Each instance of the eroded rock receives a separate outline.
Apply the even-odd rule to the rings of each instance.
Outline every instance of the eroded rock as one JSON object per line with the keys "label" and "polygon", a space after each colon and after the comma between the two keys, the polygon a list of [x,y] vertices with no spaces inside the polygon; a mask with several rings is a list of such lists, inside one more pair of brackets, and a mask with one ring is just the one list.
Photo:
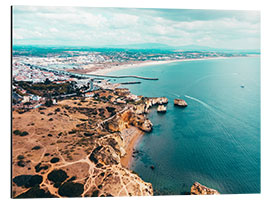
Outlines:
{"label": "eroded rock", "polygon": [[181,99],[175,99],[174,101],[174,105],[182,107],[187,107],[187,105],[186,101],[185,101]]}
{"label": "eroded rock", "polygon": [[205,186],[200,184],[201,183],[196,182],[192,185],[191,190],[191,195],[216,195],[220,194],[217,190],[210,188],[209,188]]}

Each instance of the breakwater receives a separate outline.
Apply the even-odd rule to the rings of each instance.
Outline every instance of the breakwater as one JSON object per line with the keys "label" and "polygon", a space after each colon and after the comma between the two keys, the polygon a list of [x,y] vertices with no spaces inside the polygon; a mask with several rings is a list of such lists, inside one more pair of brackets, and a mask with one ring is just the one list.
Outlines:
{"label": "breakwater", "polygon": [[[143,136],[135,148],[138,152],[131,166],[132,170],[139,174],[142,179],[152,183],[155,195],[185,194],[190,191],[190,187],[197,181],[217,190],[222,194],[260,193],[260,57],[244,57],[242,58],[232,58],[216,60],[199,60],[159,65],[146,68],[142,67],[112,72],[111,75],[133,75],[150,76],[155,70],[155,77],[159,78],[158,82],[145,81],[138,85],[130,85],[129,88],[132,94],[148,97],[156,97],[161,95],[169,99],[166,114],[159,114],[154,110],[149,112],[148,117],[153,124],[153,129],[147,136]],[[185,108],[175,108],[172,101],[176,98],[183,98],[189,106]],[[240,84],[245,84],[245,88],[241,88]],[[150,166],[155,166],[153,171]]]}
{"label": "breakwater", "polygon": [[70,72],[67,71],[54,69],[46,67],[43,67],[31,64],[23,63],[26,65],[31,67],[29,68],[35,68],[46,71],[52,72],[58,74],[62,74],[77,77],[83,78],[87,78],[95,76],[95,77],[112,78],[134,78],[146,80],[158,80],[158,78],[153,78],[140,76],[134,75],[122,75],[118,76],[112,75],[92,74],[82,74]]}
{"label": "breakwater", "polygon": [[110,78],[134,78],[146,80],[158,80],[158,78],[142,77],[143,76],[131,75],[123,75],[117,76],[107,75],[91,74],[80,74],[78,75],[89,76],[103,77]]}

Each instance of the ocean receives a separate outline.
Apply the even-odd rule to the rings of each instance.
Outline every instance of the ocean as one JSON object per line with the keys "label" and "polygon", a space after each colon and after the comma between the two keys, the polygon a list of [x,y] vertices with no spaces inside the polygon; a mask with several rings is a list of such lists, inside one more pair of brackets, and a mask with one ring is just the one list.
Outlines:
{"label": "ocean", "polygon": [[[166,114],[158,114],[154,106],[148,116],[153,124],[153,132],[145,134],[136,147],[138,151],[130,169],[137,173],[144,181],[152,183],[155,195],[173,195],[188,194],[192,185],[195,181],[214,189],[224,194],[260,193],[260,57],[241,57],[237,58],[217,59],[186,61],[126,69],[109,73],[108,75],[135,75],[160,78],[156,81],[150,81],[134,79],[117,79],[112,82],[135,81],[141,81],[141,84],[123,85],[131,90],[133,94],[154,97],[166,96],[169,100]],[[187,108],[178,108],[173,105],[174,98],[183,98],[188,104]],[[154,171],[149,167],[154,165]]]}

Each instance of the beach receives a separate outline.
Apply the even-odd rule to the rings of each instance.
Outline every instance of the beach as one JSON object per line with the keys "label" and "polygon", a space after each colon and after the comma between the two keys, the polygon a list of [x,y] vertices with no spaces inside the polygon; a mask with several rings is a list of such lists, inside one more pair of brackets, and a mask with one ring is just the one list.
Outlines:
{"label": "beach", "polygon": [[135,147],[144,134],[142,131],[135,127],[130,127],[120,132],[126,141],[125,149],[126,153],[125,156],[121,157],[121,159],[120,161],[122,166],[126,168],[130,168],[133,159],[132,155]]}
{"label": "beach", "polygon": [[[206,58],[202,58],[184,59],[175,60],[159,61],[139,61],[132,63],[125,64],[119,65],[115,65],[109,66],[107,65],[103,67],[100,66],[97,70],[97,68],[92,71],[93,70],[89,70],[85,69],[79,71],[80,73],[95,74],[101,75],[109,73],[115,71],[117,71],[125,69],[141,67],[148,66],[158,65],[171,63],[178,62],[187,61],[202,60],[217,59],[221,59],[230,58],[228,57],[204,57]],[[78,70],[77,70],[73,72],[78,72]]]}
{"label": "beach", "polygon": [[[190,186],[197,181],[217,190],[222,194],[253,193],[260,191],[260,167],[259,163],[260,157],[260,108],[259,57],[229,57],[222,60],[203,60],[173,63],[141,68],[133,68],[109,73],[113,75],[139,75],[145,77],[158,77],[158,81],[144,81],[139,85],[132,85],[128,86],[132,94],[153,97],[165,96],[169,101],[166,114],[159,114],[153,109],[146,115],[153,124],[153,131],[142,136],[134,150],[139,152],[139,156],[133,159],[130,169],[138,174],[145,180],[151,182],[156,193],[165,195],[176,194],[183,194],[190,191]],[[175,98],[184,99],[189,106],[184,109],[174,107],[173,102]],[[149,167],[155,166],[154,171]],[[240,86],[244,84],[244,89]]]}
{"label": "beach", "polygon": [[[121,158],[121,165],[127,168],[130,168],[133,160],[133,153],[136,146],[142,137],[144,133],[140,130],[137,128],[133,127],[129,127],[121,132],[123,136],[128,144],[125,147],[126,154],[125,156]],[[134,64],[126,64],[117,66],[113,66],[109,67],[107,66],[102,69],[92,72],[88,73],[95,74],[104,75],[111,72],[121,70],[140,67],[157,65],[177,62],[192,61],[206,60],[221,59],[228,59],[228,57],[204,57],[206,58],[186,59],[177,60],[159,61],[152,61],[142,62]]]}

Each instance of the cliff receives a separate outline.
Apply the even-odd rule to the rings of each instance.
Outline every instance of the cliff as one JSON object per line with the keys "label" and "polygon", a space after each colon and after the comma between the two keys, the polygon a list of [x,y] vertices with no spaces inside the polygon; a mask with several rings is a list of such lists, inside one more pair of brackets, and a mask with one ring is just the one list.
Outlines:
{"label": "cliff", "polygon": [[182,107],[187,107],[187,104],[184,100],[180,99],[174,99],[174,105]]}
{"label": "cliff", "polygon": [[[148,133],[152,128],[152,124],[145,114],[140,114],[135,110],[146,104],[143,102],[140,104],[117,104],[105,98],[120,98],[112,91],[108,91],[102,90],[97,92],[99,96],[94,98],[85,98],[87,99],[76,98],[60,101],[56,105],[49,107],[42,107],[22,113],[13,110],[13,135],[12,144],[13,148],[12,161],[12,196],[19,198],[62,197],[114,196],[128,196],[153,195],[153,189],[151,184],[145,182],[136,174],[122,166],[120,160],[126,153],[126,148],[130,140],[130,136],[125,136],[122,132],[126,129],[136,128]],[[125,100],[126,91],[117,91],[122,93],[121,99]]]}
{"label": "cliff", "polygon": [[200,184],[201,183],[196,182],[192,185],[191,190],[191,195],[216,195],[220,194],[217,190],[209,188],[205,186]]}

